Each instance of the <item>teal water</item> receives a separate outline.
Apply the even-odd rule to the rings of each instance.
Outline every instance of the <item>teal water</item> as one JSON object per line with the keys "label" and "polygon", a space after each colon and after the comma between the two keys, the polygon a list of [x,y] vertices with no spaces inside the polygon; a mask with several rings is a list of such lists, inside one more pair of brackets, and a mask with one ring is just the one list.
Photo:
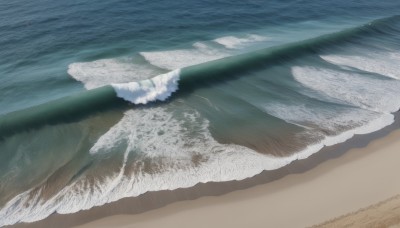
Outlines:
{"label": "teal water", "polygon": [[341,143],[357,134],[368,134],[394,122],[393,113],[399,109],[400,18],[397,14],[400,4],[395,1],[334,1],[306,1],[273,2],[253,1],[244,3],[192,1],[170,3],[115,1],[100,4],[82,0],[69,3],[57,3],[43,0],[34,4],[20,0],[10,3],[0,3],[0,48],[0,108],[0,226],[4,225],[41,220],[54,213],[72,213],[127,197],[137,196],[146,192],[189,187],[201,182],[239,180],[253,176],[264,170],[273,170],[284,166],[297,159],[305,159],[325,146]]}

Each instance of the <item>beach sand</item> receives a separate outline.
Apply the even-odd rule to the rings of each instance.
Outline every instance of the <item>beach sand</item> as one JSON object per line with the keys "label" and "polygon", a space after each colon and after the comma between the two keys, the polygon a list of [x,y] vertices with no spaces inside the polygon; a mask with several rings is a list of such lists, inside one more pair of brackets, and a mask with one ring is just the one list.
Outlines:
{"label": "beach sand", "polygon": [[131,198],[125,198],[118,201],[73,214],[60,215],[56,213],[45,219],[34,223],[20,223],[12,227],[55,227],[59,228],[76,226],[88,228],[95,227],[228,227],[306,227],[316,225],[383,201],[400,194],[400,182],[398,176],[400,172],[400,128],[399,113],[396,113],[396,123],[381,130],[367,135],[357,135],[344,143],[328,147],[304,160],[296,161],[280,169],[272,171],[265,171],[258,175],[244,180],[213,183],[201,183],[191,188],[150,192]]}
{"label": "beach sand", "polygon": [[396,196],[384,201],[379,203],[349,214],[337,218],[315,226],[315,228],[344,227],[361,227],[365,228],[369,227],[373,228],[378,227],[389,227],[393,228],[396,227],[400,227],[400,195],[396,195]]}
{"label": "beach sand", "polygon": [[[121,215],[104,218],[79,226],[88,228],[93,227],[231,227],[304,227],[311,226],[376,203],[394,196],[400,193],[400,183],[398,175],[400,174],[400,131],[396,130],[383,138],[372,141],[366,148],[353,149],[338,158],[329,160],[302,174],[292,174],[278,180],[244,190],[232,192],[218,197],[204,197],[196,200],[179,202],[167,206],[163,208],[136,215]],[[385,219],[385,217],[373,215],[366,216],[373,220]],[[400,208],[400,201],[397,196],[395,203],[392,207]],[[400,210],[392,211],[397,220],[400,216]],[[325,224],[325,227],[338,227],[333,224]],[[367,213],[378,213],[374,209]]]}

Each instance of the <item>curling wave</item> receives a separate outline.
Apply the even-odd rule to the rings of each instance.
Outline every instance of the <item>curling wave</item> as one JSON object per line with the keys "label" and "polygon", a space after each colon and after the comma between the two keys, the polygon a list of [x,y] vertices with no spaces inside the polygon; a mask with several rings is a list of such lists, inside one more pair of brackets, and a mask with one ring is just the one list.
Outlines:
{"label": "curling wave", "polygon": [[[199,87],[231,79],[244,72],[275,65],[290,60],[296,59],[309,54],[318,54],[332,48],[339,47],[357,40],[360,44],[367,37],[378,37],[385,36],[387,40],[394,39],[393,34],[400,34],[400,16],[395,16],[377,20],[366,25],[319,37],[276,47],[268,48],[244,54],[224,58],[183,68],[145,81],[116,84],[101,87],[83,92],[40,105],[0,116],[0,140],[19,132],[25,131],[47,125],[68,122],[108,109],[118,107],[128,107],[120,98],[135,104],[145,104],[152,101],[164,101],[174,92],[178,90],[178,79],[179,81],[179,93],[188,93]],[[332,62],[338,62],[336,58],[322,57]]]}
{"label": "curling wave", "polygon": [[149,102],[156,101],[163,101],[167,99],[170,95],[178,89],[178,83],[180,74],[180,70],[178,69],[165,74],[160,75],[150,79],[137,82],[133,82],[116,84],[111,84],[115,90],[117,96],[121,98],[134,104],[145,104]]}

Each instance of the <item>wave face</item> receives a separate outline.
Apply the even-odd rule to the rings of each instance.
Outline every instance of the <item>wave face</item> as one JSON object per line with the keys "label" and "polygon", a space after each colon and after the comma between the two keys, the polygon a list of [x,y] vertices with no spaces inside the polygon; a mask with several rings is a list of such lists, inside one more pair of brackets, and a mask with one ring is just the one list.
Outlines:
{"label": "wave face", "polygon": [[[110,58],[69,64],[68,73],[90,90],[78,94],[0,117],[0,219],[0,226],[41,220],[55,212],[62,214],[73,213],[128,197],[138,196],[146,192],[189,187],[198,183],[240,180],[253,176],[265,170],[279,169],[296,160],[305,159],[325,147],[343,142],[357,134],[368,134],[391,124],[394,120],[393,113],[400,109],[400,87],[398,57],[400,50],[400,16],[375,21],[363,26],[298,42],[246,52],[245,46],[258,45],[263,42],[273,42],[272,37],[255,35],[226,36],[194,43],[191,47],[173,50],[138,52],[132,59]],[[41,165],[41,172],[31,172]]]}
{"label": "wave face", "polygon": [[116,84],[112,84],[117,96],[125,100],[135,104],[145,104],[149,102],[158,100],[163,101],[167,99],[170,95],[178,89],[178,83],[180,75],[180,69],[165,74],[159,75],[153,78],[137,82],[133,82]]}

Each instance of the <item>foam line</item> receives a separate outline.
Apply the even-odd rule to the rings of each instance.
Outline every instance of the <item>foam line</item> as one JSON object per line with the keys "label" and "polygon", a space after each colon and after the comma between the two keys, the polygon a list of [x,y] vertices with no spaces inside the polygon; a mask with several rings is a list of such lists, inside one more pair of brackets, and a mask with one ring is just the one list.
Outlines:
{"label": "foam line", "polygon": [[[41,191],[29,190],[16,196],[5,205],[0,211],[0,226],[11,225],[20,222],[34,222],[45,218],[55,212],[62,214],[74,213],[80,210],[85,210],[97,206],[116,201],[121,198],[137,196],[149,191],[171,190],[191,187],[199,183],[239,180],[251,177],[260,173],[264,170],[274,170],[289,164],[296,160],[304,159],[321,150],[323,147],[343,142],[357,134],[366,134],[380,129],[394,122],[394,116],[390,114],[384,114],[364,125],[335,136],[326,137],[322,140],[311,145],[298,152],[286,157],[278,157],[260,154],[245,147],[231,144],[220,144],[213,138],[208,130],[208,121],[204,120],[196,123],[192,121],[199,121],[199,113],[185,114],[187,123],[177,121],[163,107],[146,110],[132,110],[127,112],[122,120],[99,139],[91,149],[91,153],[93,157],[100,153],[106,153],[115,144],[125,141],[127,145],[121,161],[120,171],[95,182],[82,178],[67,186],[45,202],[39,198]],[[154,161],[161,161],[158,172],[146,172],[142,169],[131,173],[126,173],[128,156],[131,152],[138,153],[144,158],[149,157]],[[198,137],[185,137],[186,125],[197,129]],[[192,159],[193,154],[199,154],[206,159],[197,166],[193,166]],[[163,127],[170,130],[158,138],[153,136]],[[187,143],[192,145],[190,152],[184,149]],[[138,123],[145,125],[141,128],[135,127]],[[138,139],[139,135],[146,139]],[[154,116],[159,118],[154,122]]]}
{"label": "foam line", "polygon": [[370,77],[354,72],[342,71],[306,66],[302,67],[296,66],[292,68],[292,74],[296,80],[305,86],[319,92],[323,96],[319,96],[319,99],[323,98],[328,99],[335,99],[336,102],[343,102],[343,103],[378,112],[388,113],[397,111],[400,106],[400,101],[398,98],[400,95],[400,81],[391,79],[379,79]]}
{"label": "foam line", "polygon": [[73,63],[68,66],[68,74],[72,77],[78,81],[82,82],[86,89],[91,89],[96,88],[114,83],[125,83],[133,81],[138,81],[147,79],[159,73],[148,64],[139,63],[135,63],[136,59],[132,58],[116,58],[114,59],[105,59],[97,60],[90,62],[79,62]]}
{"label": "foam line", "polygon": [[152,65],[163,69],[172,70],[189,66],[199,64],[210,61],[223,58],[230,55],[222,50],[214,49],[201,42],[196,42],[198,43],[193,44],[193,48],[188,49],[170,50],[166,51],[146,52],[141,52],[140,55],[148,61]]}
{"label": "foam line", "polygon": [[218,38],[213,41],[215,42],[222,45],[226,48],[231,49],[237,49],[242,47],[253,43],[265,41],[269,40],[269,38],[268,37],[252,34],[244,37],[228,36]]}
{"label": "foam line", "polygon": [[400,53],[388,52],[386,53],[381,53],[369,54],[372,56],[357,56],[335,55],[322,55],[321,58],[328,62],[335,64],[355,68],[364,71],[368,72],[375,73],[388,77],[396,79],[400,79],[400,69],[399,65],[400,59]]}

